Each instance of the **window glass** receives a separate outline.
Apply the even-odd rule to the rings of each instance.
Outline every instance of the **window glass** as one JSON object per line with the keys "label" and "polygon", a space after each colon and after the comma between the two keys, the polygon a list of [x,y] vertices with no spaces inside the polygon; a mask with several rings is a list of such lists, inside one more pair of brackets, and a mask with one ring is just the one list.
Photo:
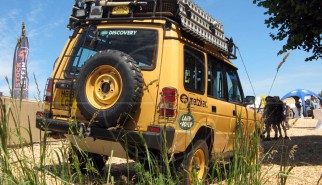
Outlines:
{"label": "window glass", "polygon": [[141,68],[151,68],[155,62],[155,57],[156,53],[157,43],[158,34],[156,30],[138,29],[101,29],[97,30],[93,29],[88,31],[85,30],[82,34],[75,47],[69,61],[69,67],[68,74],[77,74],[88,59],[99,51],[110,49],[115,50],[121,51],[125,53],[130,55],[137,63]]}
{"label": "window glass", "polygon": [[208,96],[209,96],[220,99],[224,99],[224,94],[223,89],[224,80],[222,63],[221,61],[212,56],[208,55]]}
{"label": "window glass", "polygon": [[237,73],[235,69],[227,69],[226,72],[227,85],[228,95],[228,101],[232,102],[241,103],[243,102],[243,99],[242,90],[240,86],[239,79]]}
{"label": "window glass", "polygon": [[184,49],[184,86],[186,90],[194,91],[195,92],[204,93],[205,85],[205,67],[204,56],[202,52],[198,51],[187,46],[185,46]]}

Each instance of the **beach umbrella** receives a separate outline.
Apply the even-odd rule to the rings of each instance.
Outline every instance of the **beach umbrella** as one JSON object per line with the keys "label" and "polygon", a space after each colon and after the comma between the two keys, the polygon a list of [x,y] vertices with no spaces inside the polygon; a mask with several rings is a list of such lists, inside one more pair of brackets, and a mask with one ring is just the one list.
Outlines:
{"label": "beach umbrella", "polygon": [[[322,101],[322,97],[321,97],[317,94],[309,90],[303,89],[297,89],[292,91],[291,91],[284,95],[281,99],[282,100],[283,100],[290,97],[295,98],[300,98],[302,102],[303,105],[305,101],[305,97],[310,95],[314,95],[316,97],[320,99],[320,101]],[[306,108],[304,105],[303,108],[304,113],[306,113]]]}

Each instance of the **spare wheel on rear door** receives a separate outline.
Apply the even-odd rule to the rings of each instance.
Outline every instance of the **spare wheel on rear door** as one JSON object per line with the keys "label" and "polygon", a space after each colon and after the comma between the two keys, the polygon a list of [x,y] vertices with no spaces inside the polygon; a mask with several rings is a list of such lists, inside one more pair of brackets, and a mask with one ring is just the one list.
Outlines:
{"label": "spare wheel on rear door", "polygon": [[122,52],[114,50],[107,50],[105,51],[101,51],[89,59],[82,68],[79,74],[76,84],[77,93],[76,94],[77,105],[83,116],[89,121],[93,121],[93,123],[104,127],[108,127],[115,126],[118,122],[120,123],[124,122],[124,118],[133,113],[137,108],[141,101],[143,93],[143,80],[141,71],[132,57]]}

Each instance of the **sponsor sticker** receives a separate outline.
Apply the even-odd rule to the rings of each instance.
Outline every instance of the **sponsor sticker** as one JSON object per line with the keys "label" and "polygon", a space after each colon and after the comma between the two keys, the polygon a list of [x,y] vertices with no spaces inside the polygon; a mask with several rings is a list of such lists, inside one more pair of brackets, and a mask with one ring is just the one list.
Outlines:
{"label": "sponsor sticker", "polygon": [[180,99],[181,102],[185,104],[189,103],[188,102],[188,96],[185,94],[181,94]]}
{"label": "sponsor sticker", "polygon": [[101,35],[118,36],[134,36],[136,35],[138,31],[136,30],[105,30],[107,31],[103,31],[102,30]]}
{"label": "sponsor sticker", "polygon": [[190,103],[190,105],[202,107],[207,107],[207,101],[202,100],[202,98],[195,98],[191,97],[189,98],[186,94],[182,94],[181,93],[180,98],[181,103],[185,104]]}
{"label": "sponsor sticker", "polygon": [[180,116],[179,121],[179,127],[184,130],[188,130],[192,128],[194,124],[194,119],[192,115],[188,113],[186,114],[184,114]]}

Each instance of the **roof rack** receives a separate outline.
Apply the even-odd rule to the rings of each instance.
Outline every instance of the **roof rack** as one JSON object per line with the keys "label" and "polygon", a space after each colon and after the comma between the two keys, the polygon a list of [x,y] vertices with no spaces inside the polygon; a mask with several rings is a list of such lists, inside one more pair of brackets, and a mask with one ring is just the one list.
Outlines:
{"label": "roof rack", "polygon": [[217,20],[207,13],[191,0],[75,0],[75,3],[68,27],[73,30],[81,21],[110,20],[120,18],[124,19],[125,18],[150,17],[154,18],[163,17],[167,17],[176,22],[179,22],[184,30],[199,39],[215,47],[220,51],[225,54],[231,59],[236,59],[236,47],[232,40],[225,37],[223,25]]}
{"label": "roof rack", "polygon": [[180,16],[183,29],[191,33],[195,36],[228,53],[228,48],[226,40],[224,34],[223,25],[217,20],[212,17],[207,13],[200,8],[200,7],[190,0],[178,0],[179,8],[179,16]]}

